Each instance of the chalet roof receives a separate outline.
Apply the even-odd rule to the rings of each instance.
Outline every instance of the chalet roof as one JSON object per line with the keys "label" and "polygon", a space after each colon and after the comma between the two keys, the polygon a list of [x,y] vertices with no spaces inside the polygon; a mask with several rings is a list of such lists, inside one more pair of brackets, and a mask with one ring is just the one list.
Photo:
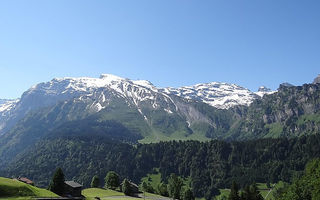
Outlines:
{"label": "chalet roof", "polygon": [[18,180],[28,184],[34,184],[32,183],[34,182],[29,179],[25,177],[19,177]]}
{"label": "chalet roof", "polygon": [[[139,186],[131,181],[129,180],[128,179],[129,184],[133,186],[138,188]],[[123,183],[120,183],[121,186]]]}
{"label": "chalet roof", "polygon": [[82,187],[82,185],[74,181],[65,181],[65,185],[66,184],[74,188]]}

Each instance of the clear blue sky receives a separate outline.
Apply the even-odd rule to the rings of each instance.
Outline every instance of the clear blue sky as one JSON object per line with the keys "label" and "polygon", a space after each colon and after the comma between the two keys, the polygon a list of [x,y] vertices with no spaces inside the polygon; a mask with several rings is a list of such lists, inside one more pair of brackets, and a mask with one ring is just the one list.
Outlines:
{"label": "clear blue sky", "polygon": [[109,73],[132,79],[148,79],[158,87],[191,85],[202,82],[220,81],[238,84],[254,91],[262,84],[275,90],[283,81],[298,85],[311,81],[320,71],[320,1],[282,0],[216,0],[193,0],[126,0],[90,0],[85,1],[79,0],[1,0],[0,5],[0,98],[16,98],[34,84],[50,80],[55,77],[78,76],[98,77],[102,73]]}

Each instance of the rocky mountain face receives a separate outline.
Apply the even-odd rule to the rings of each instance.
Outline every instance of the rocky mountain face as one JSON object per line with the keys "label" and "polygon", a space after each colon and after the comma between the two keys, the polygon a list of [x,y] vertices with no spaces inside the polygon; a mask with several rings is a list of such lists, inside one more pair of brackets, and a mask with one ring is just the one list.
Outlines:
{"label": "rocky mountain face", "polygon": [[305,84],[302,86],[294,86],[281,84],[277,93],[265,96],[261,100],[257,100],[250,105],[242,122],[237,128],[239,130],[237,135],[233,135],[239,138],[272,137],[290,137],[313,134],[319,133],[320,129],[320,84]]}

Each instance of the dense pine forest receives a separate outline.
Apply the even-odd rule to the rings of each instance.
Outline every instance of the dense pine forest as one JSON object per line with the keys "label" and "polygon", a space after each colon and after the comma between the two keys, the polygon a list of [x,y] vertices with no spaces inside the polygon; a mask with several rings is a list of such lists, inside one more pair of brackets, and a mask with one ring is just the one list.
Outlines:
{"label": "dense pine forest", "polygon": [[[214,140],[208,142],[188,141],[175,141],[150,144],[139,144],[134,146],[126,143],[111,142],[107,138],[99,137],[92,138],[85,136],[52,138],[39,142],[30,150],[21,154],[7,169],[2,171],[1,175],[17,176],[22,175],[33,179],[39,186],[47,186],[52,175],[47,172],[53,172],[57,166],[61,166],[67,176],[66,179],[73,179],[88,186],[93,176],[98,175],[102,180],[107,171],[114,170],[124,178],[128,178],[138,183],[148,173],[154,172],[158,168],[163,182],[167,182],[167,178],[173,173],[186,178],[190,177],[194,194],[198,197],[203,197],[205,193],[216,188],[229,188],[234,180],[242,187],[257,182],[275,183],[280,180],[291,183],[294,177],[299,177],[303,172],[306,163],[313,158],[320,157],[320,135],[313,135],[296,138],[262,139],[250,141],[236,142],[229,142]],[[22,170],[26,174],[19,174]]]}

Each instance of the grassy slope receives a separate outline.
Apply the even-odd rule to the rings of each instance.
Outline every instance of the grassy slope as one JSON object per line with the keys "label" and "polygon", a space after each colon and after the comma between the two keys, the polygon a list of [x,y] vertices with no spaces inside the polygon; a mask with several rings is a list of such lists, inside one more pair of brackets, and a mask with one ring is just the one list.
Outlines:
{"label": "grassy slope", "polygon": [[[86,197],[86,200],[94,200],[94,197],[99,197],[103,200],[109,200],[107,199],[117,200],[119,199],[124,200],[128,199],[132,200],[139,199],[141,200],[141,198],[129,197],[130,196],[123,197],[126,196],[122,193],[117,191],[107,189],[97,188],[90,188],[82,190],[82,194]],[[162,196],[154,194],[149,193],[145,193],[145,196],[148,197],[159,198],[163,198]]]}
{"label": "grassy slope", "polygon": [[5,194],[5,196],[1,196],[0,199],[29,199],[32,197],[57,197],[57,195],[45,189],[40,188],[23,183],[19,181],[7,178],[0,177],[0,193]]}
{"label": "grassy slope", "polygon": [[99,188],[90,188],[82,190],[82,195],[86,197],[86,200],[93,200],[95,196],[96,197],[100,197],[102,199],[107,199],[109,197],[124,196],[124,194],[120,192],[112,190]]}

